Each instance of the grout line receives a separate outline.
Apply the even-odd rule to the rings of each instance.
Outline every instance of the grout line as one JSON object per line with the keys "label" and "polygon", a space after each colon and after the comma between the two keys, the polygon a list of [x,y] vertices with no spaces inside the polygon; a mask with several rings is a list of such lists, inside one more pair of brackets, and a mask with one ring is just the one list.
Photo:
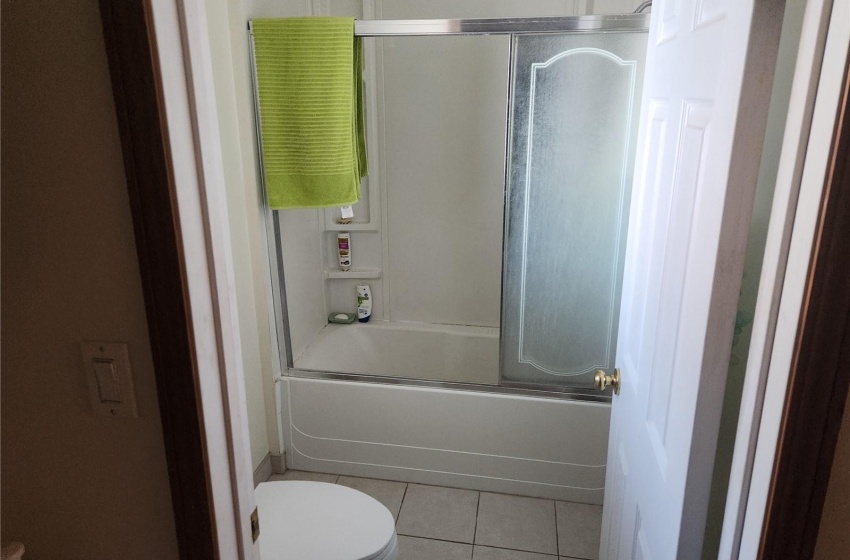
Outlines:
{"label": "grout line", "polygon": [[439,542],[444,542],[454,544],[458,544],[471,546],[475,546],[473,543],[462,541],[442,539],[437,538],[414,535],[401,534],[400,536],[407,538],[414,538],[427,540]]}
{"label": "grout line", "polygon": [[[417,538],[430,540],[434,541],[445,542],[456,544],[460,544],[473,546],[475,544],[470,542],[446,539],[440,539],[432,537],[428,537],[420,535],[416,535],[400,533],[398,536],[402,536],[410,538]],[[528,550],[523,552],[529,552]]]}
{"label": "grout line", "polygon": [[405,487],[401,503],[400,502],[398,513],[395,520],[395,526],[397,527],[398,522],[404,503],[406,497],[406,493],[409,486],[409,483],[405,483]]}
{"label": "grout line", "polygon": [[560,543],[559,538],[558,523],[557,506],[556,501],[552,500],[553,505],[555,517],[555,526],[556,548],[557,554],[560,559]]}
{"label": "grout line", "polygon": [[[462,541],[435,538],[418,535],[402,534],[398,534],[399,537],[422,539],[432,541],[449,543],[454,544],[468,545],[474,547],[479,546],[477,547],[489,548],[534,554],[558,558],[559,555],[546,552],[541,552],[532,550],[506,547],[489,545],[490,544],[478,544]],[[564,556],[571,560],[591,560],[582,558]]]}
{"label": "grout line", "polygon": [[[473,547],[473,549],[476,547],[489,548],[493,549],[534,554],[550,557],[556,559],[560,558],[559,555],[523,549],[500,547],[484,544],[476,544],[462,541],[448,540],[421,536],[400,534],[401,537],[418,539],[455,544],[466,545]],[[565,556],[563,558],[570,560],[589,560],[589,559]]]}
{"label": "grout line", "polygon": [[479,490],[477,497],[475,523],[473,535],[473,545],[475,544],[477,535],[477,527],[479,514],[480,510],[480,505],[481,493]]}

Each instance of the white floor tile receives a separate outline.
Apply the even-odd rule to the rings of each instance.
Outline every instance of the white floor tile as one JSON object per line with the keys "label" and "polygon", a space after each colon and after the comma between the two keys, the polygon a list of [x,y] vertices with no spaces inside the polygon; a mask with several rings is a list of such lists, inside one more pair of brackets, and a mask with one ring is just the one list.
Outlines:
{"label": "white floor tile", "polygon": [[478,500],[478,492],[474,491],[413,484],[409,483],[397,522],[397,530],[400,535],[414,536],[468,543],[472,543],[474,538]]}
{"label": "white floor tile", "polygon": [[556,555],[558,553],[554,502],[550,500],[481,492],[475,544]]}
{"label": "white floor tile", "polygon": [[599,557],[602,517],[602,507],[597,505],[580,504],[569,502],[556,502],[556,511],[557,515],[559,550],[560,554],[570,557],[594,560]]}

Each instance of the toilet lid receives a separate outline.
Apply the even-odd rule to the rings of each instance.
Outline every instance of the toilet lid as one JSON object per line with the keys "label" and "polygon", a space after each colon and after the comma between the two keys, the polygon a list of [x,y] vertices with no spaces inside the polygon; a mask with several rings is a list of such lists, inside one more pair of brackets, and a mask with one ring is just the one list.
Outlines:
{"label": "toilet lid", "polygon": [[393,516],[386,507],[373,498],[359,491],[335,484],[303,481],[274,481],[260,484],[255,490],[260,522],[260,551],[262,560],[371,560],[382,558],[395,541],[395,530]]}

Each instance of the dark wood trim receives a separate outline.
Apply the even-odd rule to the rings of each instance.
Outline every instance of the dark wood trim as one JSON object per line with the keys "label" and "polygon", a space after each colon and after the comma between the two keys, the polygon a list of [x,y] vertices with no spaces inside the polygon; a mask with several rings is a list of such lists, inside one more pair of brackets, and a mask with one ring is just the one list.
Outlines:
{"label": "dark wood trim", "polygon": [[760,559],[813,557],[835,450],[850,383],[850,117],[848,103],[850,91],[850,75],[845,68],[843,96],[839,110],[814,246],[789,382],[760,549]]}
{"label": "dark wood trim", "polygon": [[197,369],[192,343],[192,334],[175,192],[167,138],[157,59],[149,3],[143,0],[100,0],[101,17],[112,82],[135,233],[136,248],[142,281],[156,380],[180,558],[187,560],[211,560],[217,557],[216,540],[204,431],[198,398]]}

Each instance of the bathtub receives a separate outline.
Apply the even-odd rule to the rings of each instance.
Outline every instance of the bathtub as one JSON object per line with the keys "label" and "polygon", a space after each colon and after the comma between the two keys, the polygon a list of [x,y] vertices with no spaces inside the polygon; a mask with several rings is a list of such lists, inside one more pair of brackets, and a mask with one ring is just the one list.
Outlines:
{"label": "bathtub", "polygon": [[[603,501],[610,409],[610,404],[462,389],[389,383],[319,378],[314,374],[294,369],[277,381],[283,436],[288,468],[421,483],[596,504]],[[377,329],[361,329],[365,336],[374,336]],[[416,371],[412,361],[407,371]],[[400,366],[395,375],[406,373]]]}
{"label": "bathtub", "polygon": [[368,323],[328,324],[294,362],[294,367],[303,370],[364,374],[492,385],[499,383],[499,328],[376,321]]}

